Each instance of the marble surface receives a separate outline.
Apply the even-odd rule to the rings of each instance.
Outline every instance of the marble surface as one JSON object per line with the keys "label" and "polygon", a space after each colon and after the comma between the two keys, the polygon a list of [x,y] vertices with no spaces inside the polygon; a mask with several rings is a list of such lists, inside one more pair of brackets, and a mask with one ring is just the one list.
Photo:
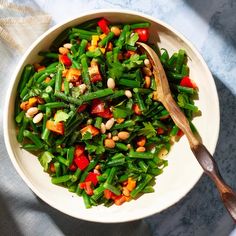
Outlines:
{"label": "marble surface", "polygon": [[[0,96],[0,179],[0,229],[1,235],[153,235],[157,236],[198,235],[202,236],[209,235],[225,236],[230,234],[235,235],[233,222],[222,205],[215,187],[207,177],[203,176],[193,189],[178,203],[165,211],[142,220],[123,224],[102,224],[86,222],[69,217],[53,209],[43,202],[32,193],[13,168],[4,145],[2,125],[2,110],[4,102],[4,91],[8,88],[8,83],[12,70],[21,56],[9,48],[0,40],[0,53],[1,57],[0,68],[0,85],[1,89]],[[52,25],[61,22],[70,17],[76,16],[86,10],[105,8],[131,9],[154,16],[170,24],[192,41],[203,56],[213,74],[219,95],[221,114],[221,126],[219,139],[215,154],[215,158],[225,179],[235,190],[236,188],[236,108],[236,19],[235,15],[236,9],[236,0],[230,0],[158,0],[94,0],[80,1],[72,0],[68,1],[64,0],[51,1],[41,0],[32,1],[28,0],[14,2],[39,9],[48,13],[53,17]],[[10,13],[5,11],[5,15]]]}

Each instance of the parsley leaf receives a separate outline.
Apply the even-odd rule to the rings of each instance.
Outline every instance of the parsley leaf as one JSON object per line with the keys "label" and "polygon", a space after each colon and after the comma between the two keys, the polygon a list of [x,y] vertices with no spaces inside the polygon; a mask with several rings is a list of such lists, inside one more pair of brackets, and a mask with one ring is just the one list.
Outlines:
{"label": "parsley leaf", "polygon": [[54,157],[50,152],[46,151],[40,156],[39,155],[39,159],[38,157],[40,163],[44,169],[44,171],[47,171],[49,166],[49,164]]}
{"label": "parsley leaf", "polygon": [[150,122],[143,122],[144,128],[141,128],[138,133],[139,136],[142,135],[146,136],[148,138],[155,137],[156,135],[156,131]]}
{"label": "parsley leaf", "polygon": [[125,118],[133,113],[134,112],[130,109],[125,107],[115,107],[113,110],[113,114],[114,118]]}
{"label": "parsley leaf", "polygon": [[84,133],[81,140],[89,140],[93,138],[91,137],[93,137],[91,133],[87,131],[85,134]]}
{"label": "parsley leaf", "polygon": [[55,123],[57,123],[61,121],[65,121],[64,122],[69,118],[69,115],[63,111],[62,110],[58,110],[56,113],[55,119]]}
{"label": "parsley leaf", "polygon": [[112,67],[108,69],[109,71],[109,76],[114,79],[118,79],[122,76],[123,72],[123,67],[121,63],[117,62],[116,63],[112,63],[111,66]]}
{"label": "parsley leaf", "polygon": [[122,64],[124,68],[126,68],[128,70],[135,69],[133,68],[139,67],[143,65],[143,60],[139,60],[139,56],[138,54],[134,54],[130,57],[131,58],[123,62],[123,64]]}
{"label": "parsley leaf", "polygon": [[126,43],[129,45],[134,46],[137,41],[138,41],[139,37],[137,33],[133,33],[135,34],[132,34],[132,36],[128,38]]}
{"label": "parsley leaf", "polygon": [[91,154],[92,153],[96,153],[94,154],[99,155],[105,152],[105,148],[103,144],[104,140],[106,137],[107,136],[103,134],[103,136],[102,134],[98,142],[94,142],[94,141],[93,139],[93,144],[89,143],[89,141],[85,141],[86,145],[86,147],[85,147],[87,151]]}

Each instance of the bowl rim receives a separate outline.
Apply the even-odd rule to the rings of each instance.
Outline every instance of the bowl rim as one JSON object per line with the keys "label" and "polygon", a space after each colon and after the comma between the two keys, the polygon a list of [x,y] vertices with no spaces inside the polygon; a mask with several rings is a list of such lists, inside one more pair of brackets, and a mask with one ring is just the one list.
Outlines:
{"label": "bowl rim", "polygon": [[219,135],[220,127],[220,112],[219,99],[215,82],[213,77],[205,61],[194,45],[181,33],[176,30],[168,24],[154,17],[141,12],[125,9],[109,9],[104,8],[104,9],[89,10],[79,14],[75,17],[67,19],[55,25],[50,28],[35,40],[29,47],[23,55],[19,61],[11,77],[9,85],[7,89],[6,98],[4,104],[3,130],[5,145],[9,156],[13,165],[21,177],[27,185],[39,198],[52,207],[67,215],[71,216],[75,218],[84,220],[92,222],[109,223],[116,223],[127,222],[136,220],[144,218],[163,211],[167,209],[172,206],[178,202],[185,196],[189,193],[199,180],[203,173],[203,169],[202,171],[192,184],[190,188],[180,196],[175,199],[175,201],[170,204],[159,212],[155,212],[155,211],[142,214],[142,216],[135,216],[131,219],[127,219],[116,221],[112,220],[108,221],[96,220],[95,218],[91,219],[90,217],[79,217],[76,215],[71,214],[62,209],[59,209],[54,203],[49,201],[46,196],[39,191],[34,186],[27,177],[21,169],[17,162],[14,154],[10,144],[10,140],[8,130],[9,125],[8,112],[9,103],[15,81],[20,69],[24,63],[30,53],[40,41],[57,29],[64,25],[76,20],[79,18],[96,14],[107,13],[119,13],[139,16],[145,18],[149,20],[157,23],[165,27],[169,30],[176,34],[179,38],[183,40],[196,55],[199,60],[204,67],[210,79],[209,81],[215,94],[212,94],[216,103],[216,112],[215,116],[218,118],[217,121],[216,134],[212,141],[212,146],[211,150],[209,150],[212,155],[215,151]]}

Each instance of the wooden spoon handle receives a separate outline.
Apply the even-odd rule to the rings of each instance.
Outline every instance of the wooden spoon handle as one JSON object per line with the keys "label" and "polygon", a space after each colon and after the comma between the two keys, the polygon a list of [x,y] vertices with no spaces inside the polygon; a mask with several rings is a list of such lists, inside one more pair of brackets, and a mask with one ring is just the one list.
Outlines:
{"label": "wooden spoon handle", "polygon": [[232,189],[232,188],[225,183],[219,171],[216,163],[214,159],[207,149],[203,144],[200,144],[192,148],[192,150],[199,163],[202,167],[205,172],[214,182],[220,194],[222,200],[226,208],[235,222],[236,224],[236,194]]}

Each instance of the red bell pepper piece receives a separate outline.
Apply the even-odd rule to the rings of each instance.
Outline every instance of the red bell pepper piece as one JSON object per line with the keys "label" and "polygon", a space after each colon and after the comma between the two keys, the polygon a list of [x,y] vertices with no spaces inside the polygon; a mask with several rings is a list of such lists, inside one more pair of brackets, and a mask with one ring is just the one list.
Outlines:
{"label": "red bell pepper piece", "polygon": [[74,163],[72,163],[69,168],[71,171],[76,171],[77,167]]}
{"label": "red bell pepper piece", "polygon": [[50,170],[53,174],[54,173],[56,172],[55,168],[54,163],[50,163]]}
{"label": "red bell pepper piece", "polygon": [[96,186],[98,182],[98,179],[97,178],[98,174],[91,172],[89,172],[85,180],[85,182],[87,182],[91,181],[92,182],[94,186]]}
{"label": "red bell pepper piece", "polygon": [[66,55],[59,55],[59,61],[64,64],[64,65],[69,67],[70,65],[71,67],[72,63],[69,57],[65,54]]}
{"label": "red bell pepper piece", "polygon": [[75,157],[74,160],[75,163],[80,170],[84,170],[89,164],[89,160],[87,158],[85,154],[81,154],[79,157]]}
{"label": "red bell pepper piece", "polygon": [[135,114],[137,115],[141,115],[142,113],[140,109],[138,104],[134,104],[132,108]]}
{"label": "red bell pepper piece", "polygon": [[180,83],[181,86],[187,87],[191,88],[196,89],[197,87],[196,83],[187,76],[183,77]]}
{"label": "red bell pepper piece", "polygon": [[83,154],[85,150],[85,147],[81,145],[77,145],[75,148],[74,154],[74,158],[77,158]]}
{"label": "red bell pepper piece", "polygon": [[78,113],[82,112],[87,108],[88,104],[83,104],[80,106],[79,107],[77,110]]}
{"label": "red bell pepper piece", "polygon": [[164,133],[164,129],[160,127],[158,127],[157,130],[157,134],[160,135]]}
{"label": "red bell pepper piece", "polygon": [[92,181],[86,181],[88,182],[83,182],[79,183],[79,187],[82,189],[84,189],[88,196],[89,195],[93,195],[93,190],[91,184],[92,186]]}
{"label": "red bell pepper piece", "polygon": [[110,199],[111,199],[114,194],[110,191],[110,190],[106,189],[104,191],[104,197],[109,200]]}
{"label": "red bell pepper piece", "polygon": [[182,130],[180,128],[177,133],[177,137],[181,138],[184,134]]}
{"label": "red bell pepper piece", "polygon": [[97,113],[104,112],[105,108],[105,103],[99,99],[94,99],[92,102],[91,114],[95,114]]}
{"label": "red bell pepper piece", "polygon": [[103,18],[98,21],[98,25],[101,29],[103,33],[107,34],[111,31],[110,30],[108,26],[109,22],[104,18]]}
{"label": "red bell pepper piece", "polygon": [[111,112],[109,108],[105,108],[103,112],[100,112],[95,115],[102,117],[103,118],[109,119],[113,117],[113,113]]}
{"label": "red bell pepper piece", "polygon": [[146,28],[136,28],[138,29],[133,29],[135,30],[133,31],[137,33],[139,37],[138,41],[143,42],[147,42],[149,37],[149,30]]}
{"label": "red bell pepper piece", "polygon": [[83,135],[87,132],[91,133],[93,137],[94,136],[95,136],[99,134],[99,130],[92,125],[88,125],[86,126],[80,130],[81,134]]}

